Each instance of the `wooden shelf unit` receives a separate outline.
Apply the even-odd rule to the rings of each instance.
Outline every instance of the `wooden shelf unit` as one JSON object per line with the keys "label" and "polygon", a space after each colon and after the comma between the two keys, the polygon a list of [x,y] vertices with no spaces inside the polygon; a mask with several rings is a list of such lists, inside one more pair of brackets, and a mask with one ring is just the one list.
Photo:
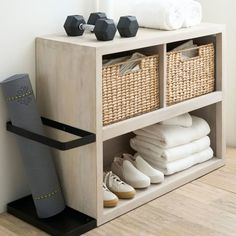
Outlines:
{"label": "wooden shelf unit", "polygon": [[[117,35],[113,41],[105,42],[98,42],[92,34],[86,34],[82,37],[68,37],[64,35],[52,35],[36,38],[36,66],[37,99],[42,116],[96,133],[96,142],[83,147],[64,152],[53,150],[66,200],[68,206],[97,219],[97,226],[102,224],[182,185],[220,167],[224,164],[225,149],[224,128],[224,92],[225,60],[224,56],[225,28],[221,25],[203,23],[198,26],[174,31],[162,31],[147,29],[140,29],[136,38],[121,38]],[[115,153],[129,150],[128,141],[134,130],[145,127],[187,112],[191,112],[207,120],[211,128],[210,137],[215,156],[212,160],[195,166],[184,171],[165,178],[164,184],[150,186],[147,190],[137,191],[137,196],[131,200],[122,200],[117,207],[110,209],[103,209],[102,185],[103,167],[110,164]],[[120,53],[130,53],[134,51],[139,51],[149,55],[158,53],[160,58],[160,93],[161,109],[148,113],[107,126],[103,127],[102,122],[102,60],[104,56]],[[194,38],[200,42],[214,42],[216,55],[216,87],[215,92],[191,99],[168,107],[165,100],[166,74],[166,54],[168,44],[173,43]],[[67,139],[69,135],[60,133],[51,133],[60,139]]]}

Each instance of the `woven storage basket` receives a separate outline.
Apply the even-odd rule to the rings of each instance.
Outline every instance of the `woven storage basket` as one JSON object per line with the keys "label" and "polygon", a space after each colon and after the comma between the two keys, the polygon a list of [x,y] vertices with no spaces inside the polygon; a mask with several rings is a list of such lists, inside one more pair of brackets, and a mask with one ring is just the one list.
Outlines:
{"label": "woven storage basket", "polygon": [[[159,59],[158,55],[155,55],[120,63],[107,66],[103,66],[102,75],[103,110],[103,126],[107,125],[123,120],[145,113],[155,110],[159,108]],[[137,63],[141,69],[123,74],[120,73],[120,69],[122,65],[128,63]]]}
{"label": "woven storage basket", "polygon": [[[190,49],[178,51],[175,51],[167,53],[167,95],[166,97],[167,105],[171,105],[176,103],[214,91],[215,84],[214,71],[214,60],[215,62],[214,53],[214,45],[212,44],[205,45]],[[183,59],[183,53],[190,50],[198,50],[198,55],[195,57],[187,59]]]}

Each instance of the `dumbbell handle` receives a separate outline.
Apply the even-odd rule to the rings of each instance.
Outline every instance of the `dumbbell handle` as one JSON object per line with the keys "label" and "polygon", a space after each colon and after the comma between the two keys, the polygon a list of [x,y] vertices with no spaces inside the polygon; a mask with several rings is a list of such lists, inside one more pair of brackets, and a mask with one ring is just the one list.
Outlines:
{"label": "dumbbell handle", "polygon": [[95,26],[94,25],[86,24],[80,24],[79,27],[80,30],[83,30],[92,31],[90,32],[94,31]]}

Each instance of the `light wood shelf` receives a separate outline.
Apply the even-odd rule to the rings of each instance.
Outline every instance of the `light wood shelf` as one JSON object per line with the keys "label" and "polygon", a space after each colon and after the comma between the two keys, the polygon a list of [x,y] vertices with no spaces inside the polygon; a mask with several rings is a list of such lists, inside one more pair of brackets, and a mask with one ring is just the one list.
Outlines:
{"label": "light wood shelf", "polygon": [[[225,29],[223,25],[203,23],[195,27],[172,31],[166,31],[147,29],[140,29],[136,38],[121,38],[117,35],[113,41],[107,42],[98,42],[92,34],[86,34],[82,37],[68,37],[64,34],[44,36],[36,39],[36,66],[37,100],[42,116],[86,130],[96,134],[96,142],[70,151],[62,152],[53,150],[66,200],[67,205],[97,219],[98,226],[147,202],[213,170],[218,168],[224,164],[225,148],[224,118],[225,62]],[[166,178],[164,183],[160,185],[154,185],[144,191],[139,191],[134,199],[129,201],[121,201],[117,207],[112,209],[103,209],[103,198],[102,185],[103,167],[110,164],[116,152],[130,148],[128,142],[132,131],[145,127],[186,112],[190,112],[206,119],[211,128],[210,137],[215,158],[207,162],[195,166],[182,172]],[[150,55],[158,53],[160,60],[159,66],[160,80],[160,100],[161,108],[157,110],[107,126],[103,127],[102,122],[102,61],[104,56],[110,56],[115,53],[129,53],[133,51],[138,51]],[[166,106],[166,52],[168,44],[189,39],[196,39],[201,43],[213,41],[216,51],[216,85],[215,92],[198,97],[170,106]],[[66,139],[68,135],[55,132],[54,137]]]}
{"label": "light wood shelf", "polygon": [[117,34],[114,41],[110,41],[102,42],[98,42],[92,34],[88,33],[83,36],[85,37],[67,37],[65,34],[49,35],[40,38],[60,43],[64,43],[85,48],[92,48],[96,50],[100,55],[105,55],[125,51],[133,50],[133,49],[150,47],[154,45],[159,45],[173,42],[195,38],[210,35],[221,33],[225,31],[225,26],[220,24],[202,23],[197,26],[188,28],[183,28],[179,30],[172,31],[168,31],[148,29],[143,28],[139,30],[138,35],[134,38],[122,38]]}
{"label": "light wood shelf", "polygon": [[170,118],[184,113],[193,111],[206,106],[217,103],[222,101],[223,97],[221,91],[217,91],[212,93],[201,96],[167,107],[158,109],[158,110],[141,115],[133,118],[129,119],[103,127],[103,141],[104,141],[129,132],[146,127]]}

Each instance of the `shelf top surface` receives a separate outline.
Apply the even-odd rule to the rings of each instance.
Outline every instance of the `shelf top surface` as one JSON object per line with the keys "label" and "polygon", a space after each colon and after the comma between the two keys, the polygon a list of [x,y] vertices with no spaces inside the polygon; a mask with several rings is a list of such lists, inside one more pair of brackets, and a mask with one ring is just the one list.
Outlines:
{"label": "shelf top surface", "polygon": [[97,41],[95,35],[90,33],[86,33],[80,37],[69,37],[64,34],[66,33],[61,34],[47,35],[38,38],[41,39],[50,40],[65,43],[86,47],[94,48],[98,52],[102,54],[106,54],[118,52],[151,46],[156,45],[172,42],[209,35],[220,33],[224,31],[224,25],[218,24],[206,23],[202,23],[196,26],[188,28],[184,28],[177,30],[172,31],[168,31],[152,29],[140,28],[136,37],[130,38],[121,38],[117,33],[114,40],[105,42]]}

